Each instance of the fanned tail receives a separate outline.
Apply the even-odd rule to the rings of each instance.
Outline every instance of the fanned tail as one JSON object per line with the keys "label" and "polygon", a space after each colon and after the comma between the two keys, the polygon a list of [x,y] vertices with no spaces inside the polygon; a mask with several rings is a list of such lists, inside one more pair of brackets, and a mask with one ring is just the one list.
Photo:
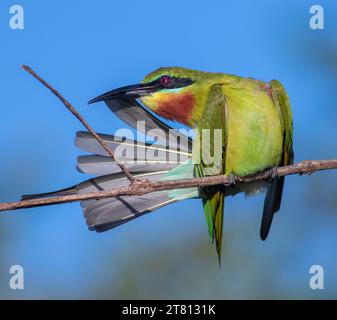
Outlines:
{"label": "fanned tail", "polygon": [[[135,178],[153,180],[166,180],[193,177],[193,164],[189,161],[190,155],[189,151],[171,150],[158,144],[143,143],[127,139],[123,139],[108,135],[99,135],[107,143],[109,148],[118,153],[118,147],[122,150],[118,159],[128,164],[128,168],[133,174]],[[81,205],[90,230],[102,232],[118,226],[150,212],[175,202],[199,196],[196,188],[189,189],[171,190],[151,193],[140,196],[130,196],[93,200],[81,201]],[[96,140],[88,132],[77,132],[75,144],[82,150],[96,154],[78,157],[77,168],[82,172],[100,176],[85,181],[72,187],[52,192],[23,196],[22,199],[34,199],[44,197],[48,197],[79,194],[126,187],[129,182],[115,162],[109,158]],[[169,161],[170,153],[174,153],[177,157],[176,161]],[[156,155],[155,161],[151,155],[149,161],[146,156],[149,152]]]}

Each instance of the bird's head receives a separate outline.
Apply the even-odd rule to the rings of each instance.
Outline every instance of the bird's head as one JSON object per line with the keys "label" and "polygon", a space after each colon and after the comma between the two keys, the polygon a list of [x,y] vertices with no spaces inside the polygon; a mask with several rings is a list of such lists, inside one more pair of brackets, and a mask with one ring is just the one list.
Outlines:
{"label": "bird's head", "polygon": [[167,119],[180,122],[184,124],[193,126],[194,116],[198,103],[199,84],[203,77],[203,72],[177,67],[170,67],[168,68],[160,68],[152,72],[145,77],[142,82],[144,84],[153,84],[159,88],[148,95],[141,96],[141,100],[143,104],[157,114]]}
{"label": "bird's head", "polygon": [[184,124],[192,127],[195,121],[200,115],[200,108],[197,106],[201,106],[207,95],[207,86],[209,73],[178,67],[168,67],[166,68],[160,68],[152,72],[145,77],[140,84],[122,87],[108,92],[88,102],[91,103],[113,99],[123,98],[130,99],[135,99],[139,98],[143,104],[155,113],[167,119],[180,122]]}

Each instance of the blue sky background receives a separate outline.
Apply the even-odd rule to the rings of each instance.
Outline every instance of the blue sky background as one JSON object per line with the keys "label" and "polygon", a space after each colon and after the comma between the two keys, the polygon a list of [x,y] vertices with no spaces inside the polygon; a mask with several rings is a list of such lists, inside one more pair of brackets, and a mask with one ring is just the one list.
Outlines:
{"label": "blue sky background", "polygon": [[[149,72],[161,66],[181,66],[203,70],[229,73],[269,80],[275,78],[281,81],[289,93],[293,107],[295,131],[295,160],[337,158],[337,112],[336,94],[337,54],[336,36],[337,24],[337,5],[332,1],[250,0],[230,1],[93,1],[4,1],[0,1],[0,90],[1,94],[0,139],[0,201],[15,201],[23,194],[47,191],[66,187],[86,178],[75,170],[76,157],[81,153],[73,145],[75,132],[83,128],[50,92],[19,68],[20,64],[28,64],[44,77],[75,105],[98,132],[112,133],[124,125],[103,105],[87,106],[88,99],[115,87],[138,82]],[[337,221],[336,172],[330,171],[302,177],[294,176],[287,178],[282,207],[274,222],[269,239],[265,243],[259,240],[259,226],[263,201],[263,196],[245,199],[242,195],[226,200],[223,264],[219,272],[215,251],[209,241],[200,202],[192,200],[172,205],[107,233],[99,234],[88,231],[78,203],[4,213],[0,214],[0,298],[288,298],[337,298]],[[25,290],[19,291],[9,290],[9,267],[14,264],[23,265],[25,272]],[[14,31],[9,28],[9,7],[14,4],[23,5],[25,12],[25,29]],[[321,4],[325,11],[325,30],[310,30],[309,25],[309,7],[314,4]],[[314,264],[323,265],[325,272],[325,289],[313,291],[309,287],[309,267]]]}

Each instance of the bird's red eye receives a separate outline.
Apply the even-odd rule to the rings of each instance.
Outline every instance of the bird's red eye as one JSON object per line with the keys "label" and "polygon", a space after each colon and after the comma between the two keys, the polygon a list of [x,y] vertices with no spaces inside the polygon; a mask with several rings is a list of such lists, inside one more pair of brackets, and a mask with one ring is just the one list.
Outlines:
{"label": "bird's red eye", "polygon": [[172,83],[172,78],[170,76],[166,75],[165,75],[161,77],[160,80],[160,84],[164,86],[167,86]]}

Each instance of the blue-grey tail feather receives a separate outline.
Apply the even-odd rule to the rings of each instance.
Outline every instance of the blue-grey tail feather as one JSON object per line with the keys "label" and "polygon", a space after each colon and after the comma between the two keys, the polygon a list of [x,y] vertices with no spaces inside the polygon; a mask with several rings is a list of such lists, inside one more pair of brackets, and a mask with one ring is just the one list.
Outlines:
{"label": "blue-grey tail feather", "polygon": [[260,230],[260,236],[262,240],[265,240],[268,236],[273,219],[275,213],[279,211],[282,199],[283,189],[285,177],[275,177],[268,187],[265,199],[263,213]]}

